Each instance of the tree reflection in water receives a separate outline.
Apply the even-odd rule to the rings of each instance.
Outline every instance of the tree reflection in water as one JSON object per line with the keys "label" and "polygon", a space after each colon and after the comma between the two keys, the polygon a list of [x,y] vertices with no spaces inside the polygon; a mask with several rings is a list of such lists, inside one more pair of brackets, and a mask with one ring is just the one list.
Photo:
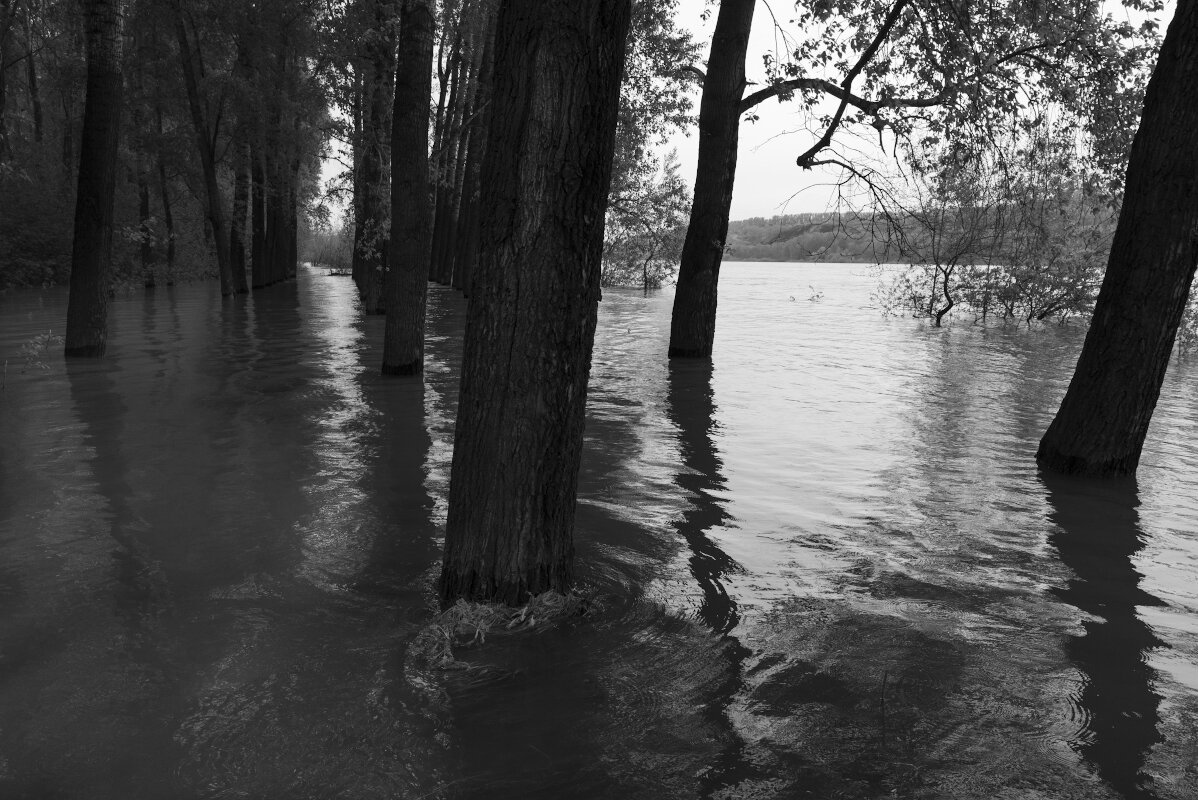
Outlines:
{"label": "tree reflection in water", "polygon": [[[705,715],[718,727],[731,728],[727,715],[729,706],[744,686],[743,663],[752,652],[730,634],[740,620],[737,604],[725,585],[726,576],[743,569],[708,536],[710,532],[733,521],[720,495],[727,482],[722,472],[723,463],[712,435],[717,426],[712,384],[713,367],[709,360],[697,362],[670,362],[667,398],[667,415],[678,431],[682,469],[676,474],[675,483],[691,495],[691,507],[684,511],[676,526],[691,552],[688,565],[703,594],[698,613],[699,618],[716,633],[727,637],[725,652],[729,665],[725,678],[713,694]],[[704,774],[700,786],[702,796],[708,796],[716,789],[735,785],[757,775],[746,756],[744,740],[733,730],[729,730],[729,743],[719,757]]]}
{"label": "tree reflection in water", "polygon": [[1068,640],[1065,651],[1082,674],[1083,683],[1075,699],[1086,720],[1072,746],[1097,769],[1099,775],[1126,798],[1155,798],[1150,777],[1144,774],[1145,761],[1152,746],[1164,740],[1158,731],[1160,695],[1154,689],[1156,673],[1146,662],[1149,649],[1165,646],[1138,614],[1137,607],[1164,604],[1139,586],[1142,575],[1134,568],[1133,557],[1145,544],[1139,524],[1137,487],[1133,481],[1091,483],[1044,473],[1055,528],[1048,540],[1075,575],[1053,593],[1093,618],[1082,622],[1085,633]]}

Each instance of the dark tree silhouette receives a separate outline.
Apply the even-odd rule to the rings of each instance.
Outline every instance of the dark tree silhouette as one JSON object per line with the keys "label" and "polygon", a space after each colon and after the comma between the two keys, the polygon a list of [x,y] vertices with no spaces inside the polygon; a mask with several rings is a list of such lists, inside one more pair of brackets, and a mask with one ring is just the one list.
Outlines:
{"label": "dark tree silhouette", "polygon": [[597,0],[583,5],[560,0],[510,1],[500,5],[496,38],[492,116],[482,179],[482,247],[468,314],[441,586],[443,604],[461,598],[517,603],[545,590],[569,591],[572,579],[573,527],[587,388],[599,297],[604,215],[610,181],[620,82],[631,9],[630,0]]}
{"label": "dark tree silhouette", "polygon": [[1141,122],[1129,156],[1125,192],[1105,276],[1075,372],[1059,410],[1040,443],[1037,458],[1043,467],[1059,472],[1103,476],[1135,474],[1198,261],[1198,142],[1193,133],[1198,123],[1198,5],[1181,2],[1168,30],[1145,97]]}
{"label": "dark tree silhouette", "polygon": [[67,357],[101,357],[106,346],[109,279],[113,230],[113,197],[119,164],[117,159],[123,89],[121,63],[123,53],[121,0],[87,0],[84,4],[86,29],[87,75],[83,129],[81,140],[68,312],[64,351]]}
{"label": "dark tree silhouette", "polygon": [[429,195],[429,170],[427,150],[434,20],[430,0],[406,0],[401,10],[398,60],[396,74],[391,148],[393,159],[389,269],[387,275],[387,310],[382,371],[386,374],[416,374],[422,372],[429,258],[431,213]]}
{"label": "dark tree silhouette", "polygon": [[699,122],[699,153],[689,225],[683,247],[673,311],[669,352],[670,357],[701,357],[710,355],[714,339],[718,278],[727,231],[736,167],[742,97],[745,86],[745,60],[756,0],[722,0],[716,23],[701,100]]}

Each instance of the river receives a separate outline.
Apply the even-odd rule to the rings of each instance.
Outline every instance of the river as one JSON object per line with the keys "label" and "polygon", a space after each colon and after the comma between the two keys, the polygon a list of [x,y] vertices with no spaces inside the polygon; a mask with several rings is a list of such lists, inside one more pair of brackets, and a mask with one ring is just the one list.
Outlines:
{"label": "river", "polygon": [[498,632],[454,654],[468,669],[438,670],[414,657],[414,644],[437,612],[433,590],[445,517],[464,303],[452,290],[431,289],[425,379],[380,377],[382,319],[361,317],[351,281],[304,267],[297,281],[224,302],[210,283],[123,293],[113,301],[108,358],[64,364],[55,344],[38,353],[32,337],[64,327],[65,292],[33,289],[0,295],[0,357],[7,361],[0,401],[0,796],[7,798],[874,798],[1195,798],[1198,786],[1198,361],[1171,365],[1136,482],[1088,483],[1039,474],[1032,455],[1063,393],[1084,334],[1082,326],[975,326],[960,320],[941,330],[876,312],[866,266],[727,263],[723,269],[716,351],[710,363],[667,363],[671,294],[607,290],[600,308],[576,526],[578,590],[590,600],[587,615],[533,633]]}

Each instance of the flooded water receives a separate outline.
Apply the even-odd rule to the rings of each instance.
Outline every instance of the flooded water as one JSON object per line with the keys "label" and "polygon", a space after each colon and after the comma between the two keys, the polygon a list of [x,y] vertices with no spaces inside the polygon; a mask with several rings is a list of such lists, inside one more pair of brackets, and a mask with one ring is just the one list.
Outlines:
{"label": "flooded water", "polygon": [[0,296],[0,358],[8,360],[0,402],[0,798],[875,798],[1195,798],[1198,786],[1198,362],[1172,365],[1136,483],[1084,483],[1038,474],[1034,449],[1062,394],[1083,336],[1080,327],[932,329],[914,320],[882,318],[870,305],[871,280],[862,266],[731,264],[723,270],[717,350],[710,364],[667,363],[670,295],[608,291],[601,306],[577,519],[579,590],[592,599],[588,615],[538,633],[498,633],[455,654],[469,669],[435,670],[412,654],[436,610],[433,592],[445,515],[464,304],[452,291],[433,289],[425,379],[380,378],[382,319],[360,317],[351,281],[304,269],[296,282],[223,304],[213,286],[183,286],[116,298],[108,359],[64,365],[55,344],[39,356],[32,337],[64,326],[65,294],[44,290]]}

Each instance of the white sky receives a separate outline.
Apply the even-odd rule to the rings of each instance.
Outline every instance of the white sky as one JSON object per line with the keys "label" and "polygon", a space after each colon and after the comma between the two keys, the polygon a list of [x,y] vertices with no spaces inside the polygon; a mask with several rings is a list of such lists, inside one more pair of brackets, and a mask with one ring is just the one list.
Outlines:
{"label": "white sky", "polygon": [[[827,174],[799,169],[794,161],[814,139],[803,132],[804,120],[794,106],[770,100],[757,107],[758,122],[741,122],[737,170],[730,217],[734,220],[757,216],[766,217],[789,213],[817,212],[827,210],[832,196]],[[793,7],[792,0],[775,0],[769,4],[758,0],[746,63],[747,80],[751,81],[746,93],[754,90],[753,82],[763,83],[762,55],[774,48],[774,26],[770,14],[770,5],[784,24]],[[689,29],[700,44],[702,60],[706,61],[719,4],[712,4],[710,18],[705,22],[700,18],[708,0],[679,0],[678,26]],[[698,141],[697,130],[691,130],[688,136],[674,136],[670,146],[676,148],[682,165],[681,173],[690,185],[694,183]],[[698,111],[699,89],[696,83],[694,93],[695,115]]]}

